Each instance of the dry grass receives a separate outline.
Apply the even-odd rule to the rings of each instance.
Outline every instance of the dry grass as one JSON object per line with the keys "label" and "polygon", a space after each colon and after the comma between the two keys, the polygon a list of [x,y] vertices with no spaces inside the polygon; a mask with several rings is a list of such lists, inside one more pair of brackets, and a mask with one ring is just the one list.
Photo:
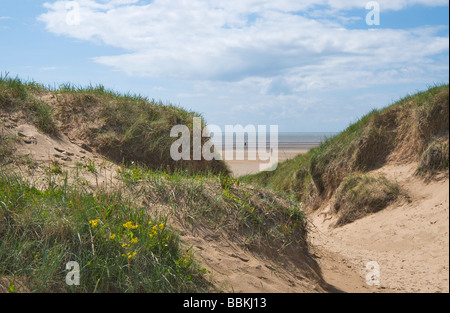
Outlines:
{"label": "dry grass", "polygon": [[191,175],[186,171],[176,171],[172,173],[161,171],[149,171],[140,167],[121,170],[121,179],[135,189],[135,194],[140,194],[151,207],[162,205],[169,208],[170,214],[184,229],[197,228],[204,228],[209,229],[215,233],[224,233],[235,241],[252,250],[259,251],[263,250],[269,253],[274,253],[279,256],[285,246],[293,246],[297,249],[306,248],[307,223],[306,217],[299,204],[284,194],[240,184],[239,180],[223,175],[207,174]]}
{"label": "dry grass", "polygon": [[417,174],[422,175],[429,175],[440,171],[449,170],[449,137],[445,138],[437,138],[432,141],[421,155],[420,161],[419,165],[417,169]]}
{"label": "dry grass", "polygon": [[395,201],[400,193],[399,187],[395,182],[389,181],[384,175],[372,176],[356,172],[346,177],[342,182],[336,191],[335,197],[332,208],[339,216],[335,226],[342,226],[352,222],[369,214],[378,212],[388,206],[391,202]]}
{"label": "dry grass", "polygon": [[[170,147],[176,139],[169,136],[171,128],[176,125],[187,125],[191,130],[191,135],[193,127],[192,122],[193,117],[201,117],[197,114],[171,105],[165,105],[154,100],[149,100],[138,97],[120,96],[108,94],[96,94],[91,91],[86,93],[74,92],[61,92],[53,93],[54,98],[51,102],[56,110],[58,118],[62,123],[61,129],[72,138],[80,138],[87,142],[89,146],[117,163],[125,163],[138,162],[152,168],[187,169],[193,172],[205,170],[211,170],[217,173],[228,171],[224,162],[220,161],[174,161],[170,155]],[[203,138],[203,143],[208,139]]]}

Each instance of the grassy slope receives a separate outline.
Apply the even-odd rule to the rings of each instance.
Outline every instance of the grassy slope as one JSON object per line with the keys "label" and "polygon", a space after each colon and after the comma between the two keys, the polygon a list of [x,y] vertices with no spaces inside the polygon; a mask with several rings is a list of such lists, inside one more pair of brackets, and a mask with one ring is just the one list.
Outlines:
{"label": "grassy slope", "polygon": [[[87,142],[88,146],[116,162],[121,163],[139,162],[153,168],[167,168],[171,169],[184,168],[196,171],[202,170],[220,173],[229,171],[224,162],[214,160],[210,162],[202,161],[174,161],[170,155],[170,147],[176,139],[169,136],[171,128],[176,125],[186,125],[193,134],[193,117],[201,117],[199,114],[171,105],[144,98],[138,95],[122,95],[101,86],[77,87],[67,84],[63,85],[58,88],[47,88],[35,82],[23,82],[17,78],[0,77],[0,109],[9,112],[15,112],[20,111],[25,118],[34,124],[42,131],[50,135],[56,136],[60,133],[64,133],[72,139]],[[202,138],[204,143],[208,138]],[[202,118],[202,125],[206,125]]]}
{"label": "grassy slope", "polygon": [[[135,205],[119,192],[109,193],[103,192],[89,193],[79,186],[57,185],[51,182],[46,190],[40,190],[15,175],[0,173],[0,274],[0,278],[5,277],[10,284],[17,285],[16,280],[30,292],[193,292],[206,291],[210,288],[207,280],[203,277],[204,271],[180,248],[178,236],[166,223],[164,218],[151,216],[146,213],[145,207]],[[65,283],[67,272],[63,266],[70,261],[76,261],[80,266],[80,277],[83,283],[79,286],[70,286]]]}
{"label": "grassy slope", "polygon": [[324,202],[331,198],[346,177],[356,172],[364,173],[370,170],[380,167],[388,161],[420,161],[419,172],[426,173],[435,170],[443,170],[448,169],[448,136],[449,114],[449,85],[433,87],[426,91],[409,96],[381,110],[374,110],[336,136],[327,140],[318,147],[311,150],[306,154],[281,163],[275,172],[265,172],[244,177],[244,181],[292,193],[299,200],[307,202],[312,208],[317,208]]}
{"label": "grassy slope", "polygon": [[[95,168],[43,168],[39,177],[33,177],[33,182],[44,182],[38,186],[11,172],[19,163],[14,148],[15,137],[0,135],[0,273],[0,293],[11,285],[11,290],[49,292],[200,292],[216,290],[205,278],[205,271],[195,261],[195,257],[180,244],[176,229],[168,222],[169,218],[177,220],[186,228],[203,227],[233,238],[243,246],[271,258],[280,259],[286,249],[294,250],[297,257],[301,249],[306,249],[306,219],[298,204],[286,195],[246,186],[239,186],[239,181],[228,177],[224,164],[220,162],[179,165],[160,158],[167,157],[168,134],[173,123],[192,123],[193,113],[135,96],[118,95],[101,87],[76,88],[66,85],[55,91],[37,84],[2,77],[0,81],[0,113],[33,123],[43,132],[56,137],[62,132],[73,138],[88,142],[92,148],[116,161],[120,168],[116,171],[120,183],[109,190],[89,190],[83,183],[83,171],[97,172]],[[65,284],[66,262],[78,260],[83,280],[82,288]],[[167,209],[164,215],[148,213],[162,207]],[[36,166],[32,161],[24,165]]]}
{"label": "grassy slope", "polygon": [[[14,164],[18,159],[14,152],[15,138],[1,132],[0,137],[0,231],[0,291],[5,291],[9,283],[11,292],[18,286],[25,286],[20,291],[53,292],[69,291],[100,292],[203,292],[212,288],[204,276],[204,272],[180,246],[178,236],[165,222],[165,218],[146,214],[146,208],[135,204],[125,190],[88,192],[82,184],[67,185],[68,170],[49,171],[42,179],[48,182],[47,187],[43,189],[8,170],[5,164]],[[169,171],[182,167],[215,173],[226,172],[226,166],[219,162],[192,166],[171,162],[169,151],[173,138],[169,137],[170,129],[175,123],[192,125],[192,117],[198,115],[173,106],[167,106],[136,96],[120,95],[100,87],[76,88],[66,84],[57,89],[46,88],[34,82],[27,82],[2,76],[0,80],[0,112],[31,123],[45,134],[56,137],[62,132],[74,138],[86,140],[90,147],[111,158],[124,163],[140,162],[154,168],[161,167]],[[79,262],[83,279],[82,287],[68,286],[65,282],[66,269],[60,266],[72,260]],[[139,227],[135,229],[123,227],[128,222]]]}

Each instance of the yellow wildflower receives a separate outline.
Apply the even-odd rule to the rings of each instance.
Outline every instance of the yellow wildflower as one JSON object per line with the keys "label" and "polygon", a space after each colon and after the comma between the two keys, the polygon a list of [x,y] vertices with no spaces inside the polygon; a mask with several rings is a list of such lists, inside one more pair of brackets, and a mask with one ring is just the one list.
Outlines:
{"label": "yellow wildflower", "polygon": [[92,227],[95,227],[99,225],[97,224],[101,221],[98,219],[94,220],[90,220],[89,223]]}
{"label": "yellow wildflower", "polygon": [[159,227],[162,231],[164,229],[164,225],[162,222],[159,226]]}
{"label": "yellow wildflower", "polygon": [[132,253],[128,252],[127,255],[129,259],[137,255],[137,253],[135,252]]}
{"label": "yellow wildflower", "polygon": [[138,225],[133,225],[131,221],[126,222],[128,223],[123,224],[123,227],[130,229],[134,229],[138,228]]}
{"label": "yellow wildflower", "polygon": [[116,235],[114,234],[112,234],[109,238],[112,240],[116,238]]}
{"label": "yellow wildflower", "polygon": [[132,243],[137,243],[138,242],[138,238],[136,237],[132,239],[131,240]]}
{"label": "yellow wildflower", "polygon": [[127,243],[125,243],[121,245],[123,246],[121,247],[127,247],[131,246]]}

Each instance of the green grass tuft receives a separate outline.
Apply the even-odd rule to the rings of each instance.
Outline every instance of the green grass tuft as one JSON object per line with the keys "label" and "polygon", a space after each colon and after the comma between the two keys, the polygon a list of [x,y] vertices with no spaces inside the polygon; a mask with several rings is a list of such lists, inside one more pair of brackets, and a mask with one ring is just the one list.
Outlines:
{"label": "green grass tuft", "polygon": [[335,199],[332,208],[339,216],[335,226],[341,226],[345,225],[372,213],[375,213],[383,209],[393,201],[396,200],[400,192],[399,186],[394,182],[389,181],[384,175],[372,176],[366,174],[355,172],[345,178],[336,191]]}
{"label": "green grass tuft", "polygon": [[31,103],[29,107],[34,117],[34,123],[36,127],[46,134],[54,136],[58,135],[59,131],[55,120],[54,113],[53,109],[49,105],[42,101],[35,100]]}

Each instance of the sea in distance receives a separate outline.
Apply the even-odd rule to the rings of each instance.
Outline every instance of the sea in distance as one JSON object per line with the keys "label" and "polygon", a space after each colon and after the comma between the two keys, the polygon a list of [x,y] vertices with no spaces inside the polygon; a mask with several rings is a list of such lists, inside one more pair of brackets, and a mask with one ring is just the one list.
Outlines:
{"label": "sea in distance", "polygon": [[[279,132],[277,137],[278,143],[278,151],[289,151],[300,150],[298,151],[308,150],[321,144],[323,141],[336,135],[338,133],[324,132]],[[226,140],[227,134],[222,133],[222,151],[227,151],[231,150],[236,151],[247,151],[253,148],[258,148],[258,133],[254,134],[256,138],[256,144],[252,145],[251,140],[252,134],[246,133],[240,133],[228,134],[230,138],[232,134],[233,139],[231,142]],[[266,149],[270,151],[271,145],[271,141],[270,134],[266,132]],[[213,137],[212,141],[218,149],[220,145],[220,140]]]}

